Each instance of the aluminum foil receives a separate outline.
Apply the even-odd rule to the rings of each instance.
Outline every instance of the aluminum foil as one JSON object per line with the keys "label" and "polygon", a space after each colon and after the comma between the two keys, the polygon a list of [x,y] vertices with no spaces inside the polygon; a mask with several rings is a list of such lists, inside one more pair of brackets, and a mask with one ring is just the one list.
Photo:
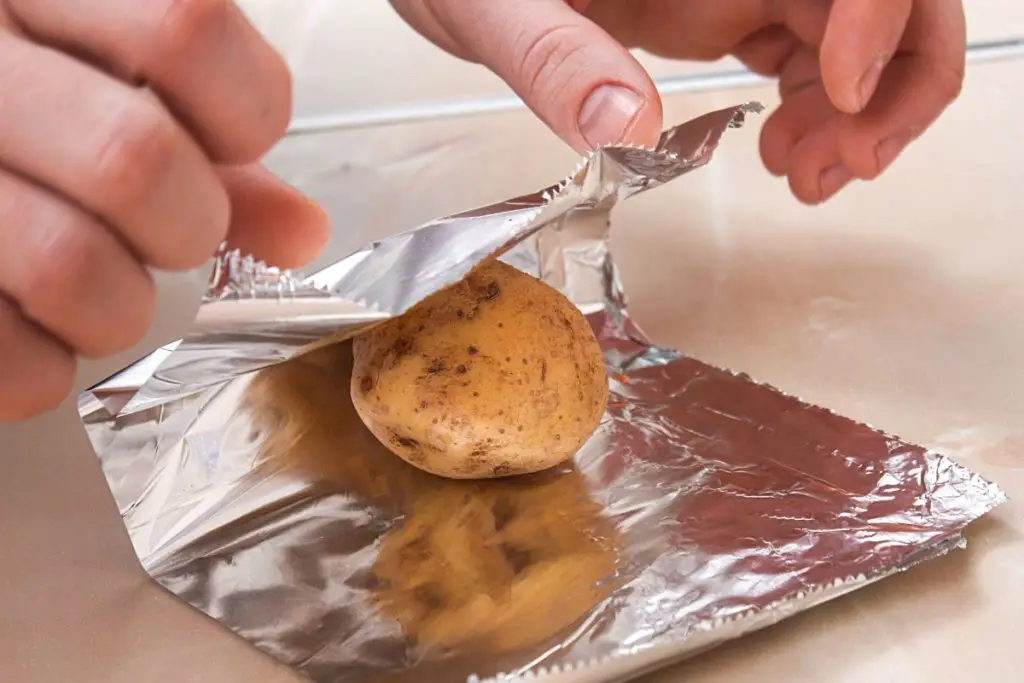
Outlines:
{"label": "aluminum foil", "polygon": [[[607,243],[613,205],[708,163],[723,133],[757,107],[748,105],[715,112],[666,132],[656,150],[610,147],[589,156],[567,180],[541,192],[442,220],[374,244],[303,281],[232,254],[221,257],[194,331],[147,362],[141,389],[126,374],[95,388],[79,405],[143,565],[165,587],[265,651],[322,683],[535,677],[597,683],[626,679],[763,626],[958,547],[965,526],[1004,501],[998,487],[947,458],[781,393],[767,386],[652,344],[630,319]],[[610,401],[600,428],[569,465],[540,475],[484,482],[444,481],[411,468],[379,445],[358,420],[348,395],[351,334],[403,311],[493,254],[563,290],[587,315],[603,347],[609,373]]]}

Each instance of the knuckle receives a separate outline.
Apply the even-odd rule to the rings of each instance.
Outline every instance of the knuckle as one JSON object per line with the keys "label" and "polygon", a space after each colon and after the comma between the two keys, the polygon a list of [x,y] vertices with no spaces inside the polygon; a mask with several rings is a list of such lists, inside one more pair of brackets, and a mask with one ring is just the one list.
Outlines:
{"label": "knuckle", "polygon": [[111,118],[109,129],[97,153],[94,171],[95,191],[115,212],[133,206],[145,198],[174,159],[179,139],[173,121],[162,109],[143,100],[124,107]]}
{"label": "knuckle", "polygon": [[547,93],[560,91],[577,76],[584,65],[584,60],[577,59],[589,44],[582,30],[578,26],[555,24],[535,34],[525,34],[513,44],[511,55],[511,73],[516,82],[522,84],[523,95],[528,98],[535,98]]}
{"label": "knuckle", "polygon": [[53,320],[77,316],[78,299],[104,265],[104,256],[100,241],[94,234],[95,228],[87,218],[74,212],[56,210],[47,219],[48,225],[38,227],[47,232],[47,239],[34,247],[34,253],[27,254],[17,287],[19,299],[26,313],[33,318]]}
{"label": "knuckle", "polygon": [[27,317],[45,326],[85,357],[103,357],[129,349],[143,337],[151,324],[155,308],[156,290],[150,274],[118,245],[115,238],[86,214],[62,205],[51,205],[35,211],[37,239],[27,243],[23,265],[13,275],[10,288]]}
{"label": "knuckle", "polygon": [[230,0],[164,0],[155,38],[150,48],[153,58],[178,57],[189,54],[196,46],[207,43],[211,38],[225,33],[229,22],[231,10]]}

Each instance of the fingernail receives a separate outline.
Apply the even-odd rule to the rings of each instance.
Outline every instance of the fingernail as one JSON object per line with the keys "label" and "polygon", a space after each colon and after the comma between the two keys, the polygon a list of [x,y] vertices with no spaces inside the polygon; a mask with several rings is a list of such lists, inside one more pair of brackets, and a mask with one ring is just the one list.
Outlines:
{"label": "fingernail", "polygon": [[823,200],[828,199],[837,192],[844,186],[852,180],[852,175],[848,169],[842,164],[837,164],[823,171],[820,176],[819,181]]}
{"label": "fingernail", "polygon": [[859,109],[862,110],[866,107],[872,97],[879,82],[883,71],[889,60],[888,55],[881,55],[867,68],[858,81],[857,90],[857,94],[859,105]]}
{"label": "fingernail", "polygon": [[913,140],[914,136],[913,131],[905,131],[891,136],[880,143],[876,149],[876,153],[880,172],[884,170],[893,163],[907,145]]}
{"label": "fingernail", "polygon": [[620,143],[626,139],[631,131],[644,104],[644,100],[632,90],[620,86],[602,85],[595,89],[586,99],[579,112],[578,125],[581,135],[592,148],[604,145]]}

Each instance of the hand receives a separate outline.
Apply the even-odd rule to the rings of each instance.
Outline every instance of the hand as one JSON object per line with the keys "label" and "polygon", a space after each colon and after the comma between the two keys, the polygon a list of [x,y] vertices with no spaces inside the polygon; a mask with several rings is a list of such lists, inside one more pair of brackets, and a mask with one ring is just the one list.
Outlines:
{"label": "hand", "polygon": [[732,54],[755,72],[778,77],[782,104],[764,124],[760,151],[768,171],[788,178],[794,196],[807,203],[823,202],[855,178],[873,179],[889,166],[907,144],[927,129],[957,96],[963,83],[965,55],[965,18],[960,0],[391,0],[401,14],[423,34],[455,55],[482,63],[502,77],[556,133],[579,150],[619,141],[653,145],[662,126],[660,100],[652,81],[624,46],[638,47],[672,59],[713,60]]}
{"label": "hand", "polygon": [[76,356],[101,357],[132,347],[148,330],[154,311],[154,286],[146,267],[175,270],[196,267],[207,261],[225,238],[256,255],[289,267],[314,256],[326,238],[326,220],[317,207],[254,164],[283,134],[290,116],[290,77],[284,64],[230,0],[0,0],[0,171],[0,419],[21,419],[57,405],[72,388]]}

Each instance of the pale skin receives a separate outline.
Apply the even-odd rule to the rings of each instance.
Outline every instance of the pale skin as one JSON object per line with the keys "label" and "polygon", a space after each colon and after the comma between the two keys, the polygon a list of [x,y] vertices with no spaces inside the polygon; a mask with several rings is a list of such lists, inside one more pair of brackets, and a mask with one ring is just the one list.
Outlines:
{"label": "pale skin", "polygon": [[[70,392],[77,358],[105,357],[133,346],[145,332],[154,314],[154,288],[146,267],[179,270],[200,266],[223,240],[274,264],[291,268],[312,260],[328,239],[328,223],[322,209],[259,166],[259,160],[283,134],[291,113],[290,77],[285,63],[229,0],[0,0],[0,271],[0,420],[20,420],[53,408]],[[767,119],[761,134],[761,155],[769,172],[786,177],[795,197],[810,204],[827,200],[854,179],[874,179],[956,99],[963,81],[965,41],[963,5],[957,0],[425,0],[391,0],[412,26],[447,51],[483,64],[502,77],[561,138],[578,150],[611,142],[653,143],[662,127],[661,103],[651,80],[626,48],[639,47],[673,58],[709,61],[731,53],[757,72],[778,77],[783,104]]]}

